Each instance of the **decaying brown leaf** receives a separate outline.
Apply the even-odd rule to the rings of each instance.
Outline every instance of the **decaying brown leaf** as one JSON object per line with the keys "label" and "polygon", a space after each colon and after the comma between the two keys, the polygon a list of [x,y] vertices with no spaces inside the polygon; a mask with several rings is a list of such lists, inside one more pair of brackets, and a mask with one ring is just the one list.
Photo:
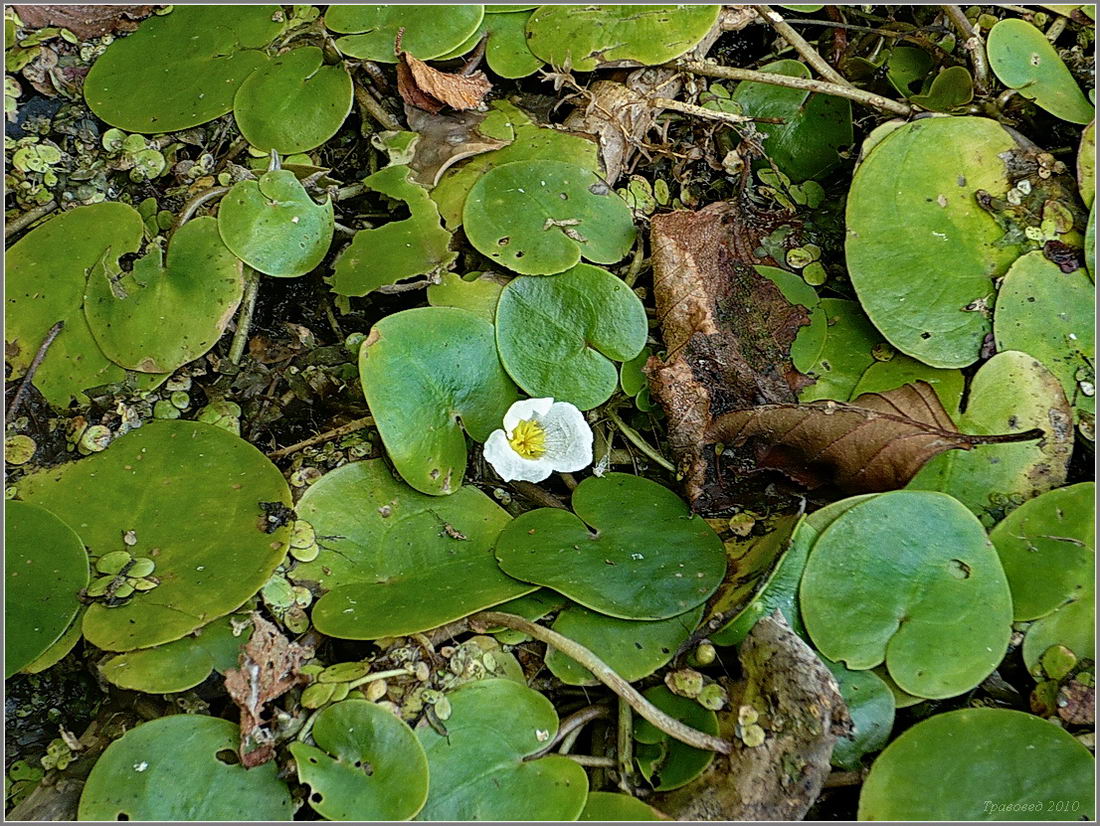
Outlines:
{"label": "decaying brown leaf", "polygon": [[25,4],[12,6],[23,23],[27,28],[40,28],[50,26],[66,28],[82,39],[100,36],[119,31],[134,31],[138,26],[137,22],[153,13],[157,6],[150,5],[40,5]]}
{"label": "decaying brown leaf", "polygon": [[706,821],[801,820],[816,799],[830,771],[830,759],[837,738],[850,732],[850,718],[834,677],[810,647],[792,631],[778,611],[756,623],[738,651],[744,677],[731,690],[732,710],[719,713],[720,735],[736,744],[730,755],[717,755],[708,770],[693,782],[677,790],[655,796],[649,803],[677,820]]}
{"label": "decaying brown leaf", "polygon": [[493,86],[483,71],[477,71],[468,75],[447,73],[436,69],[406,52],[400,52],[397,73],[398,92],[407,104],[435,113],[447,106],[461,111],[477,108]]}
{"label": "decaying brown leaf", "polygon": [[876,492],[903,488],[922,466],[939,453],[952,449],[969,449],[976,445],[1040,439],[1042,430],[999,436],[978,436],[959,433],[930,384],[921,381],[881,393],[866,393],[847,404],[824,400],[807,404],[768,404],[726,413],[712,422],[705,437],[709,444],[723,444],[723,456],[730,448],[743,467],[748,457],[752,472],[764,469],[778,470],[810,490],[829,483],[845,494]]}
{"label": "decaying brown leaf", "polygon": [[225,685],[228,693],[240,709],[240,757],[242,765],[249,768],[266,763],[274,757],[274,736],[263,719],[267,704],[295,686],[308,681],[307,677],[299,673],[300,666],[313,655],[313,649],[290,641],[280,633],[276,626],[266,620],[256,611],[251,616],[254,630],[249,641],[241,650],[237,668],[225,672]]}
{"label": "decaying brown leaf", "polygon": [[418,133],[413,157],[409,164],[413,172],[412,180],[425,186],[434,187],[447,169],[462,160],[506,146],[511,142],[482,135],[478,128],[486,117],[486,113],[467,111],[446,115],[430,112],[411,106],[405,106],[409,129]]}

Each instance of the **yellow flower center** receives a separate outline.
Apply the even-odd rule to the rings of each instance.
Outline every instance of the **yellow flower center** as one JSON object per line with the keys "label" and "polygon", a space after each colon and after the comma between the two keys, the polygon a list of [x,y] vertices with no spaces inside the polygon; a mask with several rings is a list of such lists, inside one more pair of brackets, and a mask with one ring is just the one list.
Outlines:
{"label": "yellow flower center", "polygon": [[515,427],[509,440],[509,444],[515,452],[525,459],[537,459],[546,453],[546,430],[534,420],[522,420]]}

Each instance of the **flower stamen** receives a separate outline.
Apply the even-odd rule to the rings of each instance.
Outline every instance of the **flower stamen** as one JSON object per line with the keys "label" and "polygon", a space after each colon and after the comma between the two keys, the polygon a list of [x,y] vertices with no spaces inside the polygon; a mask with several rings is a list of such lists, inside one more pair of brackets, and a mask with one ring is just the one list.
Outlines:
{"label": "flower stamen", "polygon": [[524,459],[538,459],[546,453],[546,430],[534,419],[520,421],[514,428],[508,441],[513,450]]}

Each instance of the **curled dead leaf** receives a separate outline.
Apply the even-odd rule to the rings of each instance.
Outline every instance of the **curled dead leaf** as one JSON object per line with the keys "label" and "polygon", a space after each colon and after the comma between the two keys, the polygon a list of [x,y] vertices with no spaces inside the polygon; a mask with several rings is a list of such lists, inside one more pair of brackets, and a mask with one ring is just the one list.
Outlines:
{"label": "curled dead leaf", "polygon": [[398,91],[405,103],[436,114],[447,105],[459,111],[473,109],[480,106],[493,86],[483,71],[477,71],[468,75],[447,73],[436,69],[406,52],[399,52],[399,61],[397,67],[397,81]]}

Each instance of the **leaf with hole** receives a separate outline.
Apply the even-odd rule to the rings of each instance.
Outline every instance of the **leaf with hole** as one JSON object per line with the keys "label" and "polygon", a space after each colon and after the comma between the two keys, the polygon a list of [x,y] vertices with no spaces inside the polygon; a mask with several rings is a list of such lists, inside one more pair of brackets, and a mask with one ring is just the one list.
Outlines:
{"label": "leaf with hole", "polygon": [[506,526],[496,542],[496,554],[502,570],[515,578],[549,587],[594,611],[623,619],[657,620],[675,617],[704,602],[720,584],[727,565],[721,542],[704,520],[692,514],[677,495],[654,481],[621,473],[610,473],[585,479],[571,495],[575,514],[560,509],[544,508],[524,513]]}
{"label": "leaf with hole", "polygon": [[289,788],[278,777],[275,762],[246,770],[235,756],[239,742],[239,726],[220,718],[178,713],[140,724],[109,745],[93,767],[81,794],[78,811],[79,820],[189,821],[242,821],[259,820],[292,821],[293,809]]}
{"label": "leaf with hole", "polygon": [[423,61],[443,56],[464,42],[476,31],[482,20],[484,9],[482,5],[457,5],[441,6],[411,5],[333,5],[326,11],[324,22],[328,30],[347,35],[336,39],[336,47],[347,57],[386,63],[396,63],[395,43],[399,30],[403,29],[401,48]]}
{"label": "leaf with hole", "polygon": [[558,730],[558,717],[550,701],[537,692],[510,680],[488,679],[464,685],[449,695],[452,712],[446,723],[445,736],[426,726],[416,731],[427,755],[431,782],[427,803],[419,814],[418,820],[575,820],[584,807],[589,788],[585,769],[564,756],[550,755],[533,760],[529,758],[550,743]]}
{"label": "leaf with hole", "polygon": [[342,64],[324,65],[322,50],[312,45],[295,49],[274,59],[251,74],[241,85],[234,98],[234,117],[242,135],[256,149],[266,152],[274,150],[282,154],[304,152],[320,146],[334,136],[350,112],[353,99],[352,81],[348,70]]}
{"label": "leaf with hole", "polygon": [[296,277],[309,272],[318,266],[328,251],[334,231],[333,205],[329,198],[322,205],[314,202],[292,171],[281,169],[265,173],[257,180],[243,180],[234,185],[221,201],[218,216],[219,231],[227,247],[247,264],[263,274],[280,277]]}
{"label": "leaf with hole", "polygon": [[946,495],[921,491],[893,491],[860,502],[835,519],[814,543],[803,574],[800,597],[803,620],[813,642],[823,655],[852,669],[865,670],[885,662],[893,679],[907,692],[929,698],[948,698],[970,690],[986,678],[1003,658],[1011,630],[1011,596],[1000,561],[981,524],[962,504]]}
{"label": "leaf with hole", "polygon": [[87,585],[89,577],[88,558],[79,536],[64,522],[45,508],[36,505],[8,501],[5,512],[6,553],[5,558],[5,620],[8,636],[5,651],[5,679],[31,664],[63,636],[80,609],[80,592]]}
{"label": "leaf with hole", "polygon": [[[290,529],[269,524],[260,503],[290,506],[290,492],[279,470],[253,446],[221,428],[191,421],[151,421],[113,442],[108,449],[79,461],[39,471],[18,481],[20,498],[48,508],[74,527],[90,553],[97,557],[124,547],[134,556],[154,559],[159,584],[112,608],[99,603],[88,606],[83,623],[84,636],[91,644],[108,651],[130,651],[176,640],[236,609],[258,591],[284,557]],[[123,545],[123,535],[132,530],[136,544]]]}
{"label": "leaf with hole", "polygon": [[311,732],[316,746],[297,741],[290,745],[300,782],[308,784],[312,791],[308,799],[311,807],[327,820],[380,820],[401,821],[413,817],[423,806],[428,794],[428,764],[423,748],[407,724],[379,705],[362,700],[347,700],[324,708],[316,718]]}
{"label": "leaf with hole", "polygon": [[635,236],[632,214],[625,203],[596,173],[563,161],[539,160],[508,163],[488,171],[471,188],[463,210],[463,222],[468,239],[477,250],[493,261],[525,275],[546,275],[564,272],[579,263],[582,258],[600,264],[615,264],[631,250]]}

